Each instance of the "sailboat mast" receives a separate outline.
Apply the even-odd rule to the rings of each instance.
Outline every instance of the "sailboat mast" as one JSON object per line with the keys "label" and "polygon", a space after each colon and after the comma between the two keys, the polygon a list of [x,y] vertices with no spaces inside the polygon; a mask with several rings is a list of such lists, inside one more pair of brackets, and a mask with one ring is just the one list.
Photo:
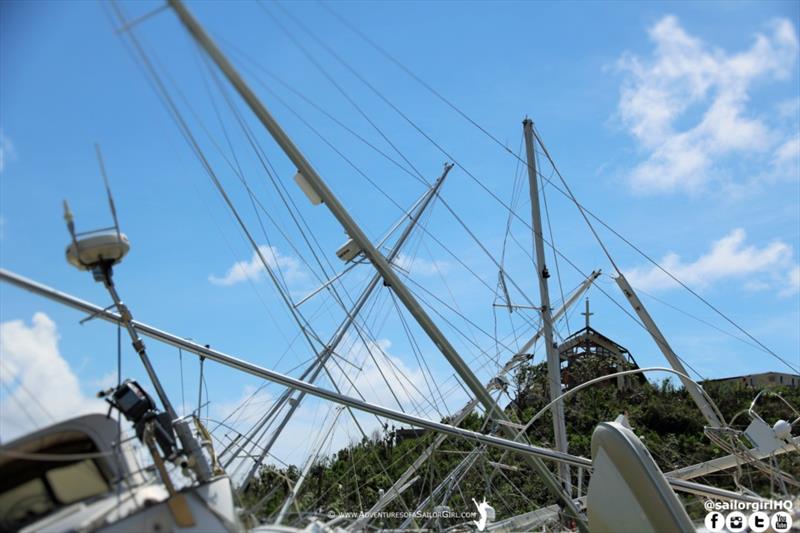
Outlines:
{"label": "sailboat mast", "polygon": [[727,425],[720,418],[706,395],[697,383],[685,377],[688,373],[680,359],[674,351],[639,298],[635,291],[621,272],[617,269],[618,275],[615,280],[619,287],[673,369],[680,373],[679,378],[685,389],[697,405],[711,427],[721,428]]}
{"label": "sailboat mast", "polygon": [[[536,256],[537,270],[541,299],[541,312],[547,358],[548,381],[551,401],[562,395],[560,364],[560,357],[553,342],[553,324],[550,303],[548,280],[549,274],[546,266],[545,255],[538,190],[538,181],[535,152],[533,138],[533,125],[531,120],[526,118],[523,123],[527,160],[532,216],[534,245]],[[555,446],[559,451],[567,453],[568,448],[563,406],[562,402],[556,402],[552,408]],[[559,474],[563,486],[567,492],[571,494],[571,482],[569,469],[567,465],[560,465]]]}
{"label": "sailboat mast", "polygon": [[187,9],[180,0],[169,0],[170,5],[191,34],[217,65],[284,152],[295,165],[302,176],[341,224],[349,236],[381,275],[410,313],[448,360],[473,394],[479,398],[490,416],[497,416],[497,409],[494,401],[471,370],[402,281],[384,256],[379,252],[335,195],[278,123]]}
{"label": "sailboat mast", "polygon": [[[339,327],[331,340],[301,377],[311,383],[315,381],[329,358],[338,347],[363,307],[366,303],[381,279],[380,275],[376,273],[349,312],[346,319]],[[407,226],[403,231],[387,257],[390,262],[397,256],[419,220],[432,200],[437,194],[453,165],[445,164],[443,173],[428,192]],[[258,458],[254,463],[241,485],[240,492],[246,490],[249,484],[257,472],[266,456],[304,398],[305,393],[299,392],[296,398],[276,429],[262,450]],[[275,413],[288,400],[294,391],[288,390],[276,403]],[[265,416],[261,425],[268,420]]]}
{"label": "sailboat mast", "polygon": [[[375,247],[324,181],[224,55],[180,0],[168,0],[169,4],[192,36],[216,64],[263,125],[297,168],[302,177],[327,207],[378,272],[408,311],[447,360],[466,386],[485,408],[487,418],[507,420],[507,416],[463,359],[393,269],[389,262]],[[532,456],[525,456],[528,462],[540,476],[549,489],[562,500],[569,514],[575,518],[579,529],[588,531],[585,521],[569,493],[558,482],[540,459]],[[503,431],[512,438],[517,437],[511,428],[504,426]]]}

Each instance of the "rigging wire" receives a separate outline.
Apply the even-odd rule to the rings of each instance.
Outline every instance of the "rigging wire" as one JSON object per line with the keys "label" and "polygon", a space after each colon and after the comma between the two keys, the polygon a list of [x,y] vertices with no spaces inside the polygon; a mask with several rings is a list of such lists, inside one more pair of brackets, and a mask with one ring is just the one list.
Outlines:
{"label": "rigging wire", "polygon": [[[553,226],[551,222],[546,191],[546,185],[541,175],[539,177],[541,193],[542,197],[550,241],[552,243],[552,247],[555,248],[556,242],[553,233]],[[560,295],[562,300],[564,300],[564,296],[562,280],[558,257],[558,254],[553,254],[555,267]],[[569,323],[568,314],[565,314],[567,333],[570,334],[571,330]]]}
{"label": "rigging wire", "polygon": [[[526,226],[530,229],[530,224],[512,210],[490,190],[483,185],[478,178],[474,176],[471,172],[462,165],[423,131],[390,102],[388,102],[383,95],[378,94],[382,98],[408,121],[424,136],[457,165],[463,170],[477,183],[499,202],[508,209],[510,214],[517,218]],[[442,202],[456,218],[456,219],[493,262],[500,267],[494,258],[471,231],[466,226],[461,218],[452,211],[446,202],[442,198]],[[447,251],[452,256],[478,279],[489,291],[494,292],[494,290],[481,278],[468,267],[453,253],[434,236],[426,231],[429,236]],[[609,298],[628,316],[643,329],[647,330],[646,326],[642,323],[633,315],[605,291],[600,289],[602,294]],[[585,273],[556,248],[548,240],[544,241],[552,248],[554,252],[565,260],[585,278]],[[699,375],[691,366],[681,359],[690,369]],[[520,292],[524,295],[523,291],[516,287]],[[554,188],[558,189],[558,187],[554,185]]]}
{"label": "rigging wire", "polygon": [[[139,70],[145,80],[150,86],[154,93],[161,101],[167,111],[168,116],[177,122],[170,107],[164,99],[161,94],[163,86],[159,87],[151,75],[151,71],[155,71],[155,68],[147,68],[143,61],[138,60],[139,50],[134,48],[126,39],[120,39],[126,51],[131,57],[134,64]],[[232,257],[237,258],[230,243],[218,223],[215,216],[203,197],[199,193],[194,183],[195,182],[191,182],[202,202],[210,218],[214,223],[220,235],[223,239]],[[288,343],[288,340],[280,325],[272,313],[271,309],[267,306],[252,280],[248,276],[247,280],[258,299],[272,321],[280,334]],[[115,15],[120,20],[125,20],[121,8],[115,1],[108,4],[104,4],[104,11],[112,27],[115,27],[114,20]],[[183,97],[182,92],[178,89],[180,95]],[[157,63],[159,58],[154,58]]]}
{"label": "rigging wire", "polygon": [[[371,338],[369,343],[366,339],[362,339],[367,350],[370,351],[370,354],[373,359],[374,360],[374,356],[375,355],[371,354],[371,347],[370,349],[371,344],[377,346]],[[383,372],[380,368],[380,365],[377,364],[377,361],[374,361],[377,367],[383,378],[388,387],[391,389],[391,386],[389,382],[383,374]],[[359,331],[357,327],[357,331],[359,335],[359,336],[363,337],[365,335],[363,331]],[[347,311],[346,307],[345,307],[343,302],[341,302],[341,299],[337,297],[337,298],[341,303],[342,306],[345,311]],[[401,402],[400,403],[398,399],[397,401],[399,407],[400,406],[401,409],[403,409]],[[336,292],[336,290],[335,288],[331,288],[333,291]],[[323,268],[323,272],[324,271],[324,267],[320,264],[321,268]],[[302,228],[300,228],[300,229],[302,233]],[[317,259],[319,263],[319,259],[317,257]],[[394,395],[394,392],[391,393]],[[315,256],[316,258],[316,253]]]}
{"label": "rigging wire", "polygon": [[[160,90],[158,92],[180,130],[202,164],[207,173],[236,218],[243,232],[255,250],[263,265],[279,289],[280,286],[248,230],[235,207],[231,201],[210,165],[173,100],[169,95],[160,77],[133,32],[128,33],[143,63],[153,80]],[[310,345],[313,351],[316,351],[309,333],[314,330],[307,330],[299,312],[297,312],[286,298],[285,294],[279,290],[288,308]],[[124,23],[124,18],[119,10],[118,6],[113,4],[118,16]]]}
{"label": "rigging wire", "polygon": [[[474,275],[487,289],[492,290],[482,279],[473,271],[455,254],[445,245],[430,232],[423,228],[423,231],[436,242],[458,262]],[[314,128],[298,114],[284,101],[280,97],[270,90],[271,94],[275,95],[283,103],[302,121],[319,136],[326,142],[330,145],[330,143]],[[334,148],[339,154],[347,159],[342,153]],[[355,167],[360,173],[366,177],[357,167]],[[395,205],[400,206],[392,200]],[[347,161],[352,165],[353,165],[351,161]],[[477,240],[474,236],[473,234],[473,239]],[[270,89],[267,87],[268,91]]]}
{"label": "rigging wire", "polygon": [[[645,259],[689,292],[713,311],[772,356],[794,371],[798,369],[765,345],[718,308],[691,288],[616,230],[581,204],[577,200],[550,156],[538,133],[534,127],[536,139],[543,150],[547,158],[564,186],[564,190],[548,180],[551,185],[575,204],[595,238],[616,271],[622,273],[589,219],[589,216],[611,232]],[[449,100],[437,91],[376,43],[331,8],[326,3],[320,2],[323,7],[345,26],[359,36],[446,104],[492,140],[507,153],[514,157],[518,157],[497,138]],[[495,194],[477,180],[475,181],[500,202],[505,205]]]}
{"label": "rigging wire", "polygon": [[[431,186],[415,166],[399,149],[391,140],[363,110],[355,101],[334,79],[313,56],[303,44],[298,40],[294,36],[270,11],[265,8],[261,0],[258,0],[258,4],[263,10],[281,30],[306,57],[328,80],[339,92],[359,113],[380,135],[409,166],[414,172],[423,185]],[[288,17],[305,30],[304,26],[288,11],[286,10],[280,2],[274,2],[273,5],[279,8],[284,15]]]}
{"label": "rigging wire", "polygon": [[401,408],[402,408],[402,407],[401,406]]}
{"label": "rigging wire", "polygon": [[[278,3],[276,3],[289,18],[320,46],[324,49],[381,99],[424,135],[433,142],[422,130],[376,88],[331,48],[323,42],[299,20],[286,10]],[[499,264],[485,246],[443,198],[440,201],[465,230],[473,240],[499,268]],[[390,142],[392,146],[405,161],[410,164],[416,175],[411,176],[427,186],[427,181],[419,171],[399,150],[394,144]],[[385,139],[386,136],[373,121],[369,122]],[[314,65],[329,77],[328,75],[317,61],[313,60]],[[463,167],[448,154],[442,150],[445,155],[463,169]],[[306,48],[292,38],[294,43],[303,50]],[[524,296],[525,292],[517,287]],[[511,279],[512,283],[516,286],[515,282]]]}
{"label": "rigging wire", "polygon": [[[274,97],[308,128],[374,187],[398,209],[403,211],[403,208],[370,178],[349,158],[342,151],[337,148],[316,128],[293,108],[290,104],[267,85],[255,74],[252,78]],[[412,177],[419,180],[419,178],[379,149],[367,141],[319,106],[293,88],[289,88],[293,93],[298,95],[343,128]],[[438,239],[435,234],[423,228],[423,232],[436,243],[466,270],[482,285],[491,293],[494,294],[494,289],[459,257]],[[474,233],[454,211],[444,198],[440,197],[440,201],[454,217],[458,223],[491,261],[500,268],[499,264]],[[287,84],[265,69],[251,58],[240,52],[242,56],[261,70],[265,72],[283,86],[289,86]],[[511,282],[529,303],[534,305],[512,278]]]}
{"label": "rigging wire", "polygon": [[27,417],[33,428],[38,428],[39,424],[36,420],[27,409],[22,401],[14,395],[14,391],[13,391],[8,383],[4,380],[0,380],[0,384],[5,388],[9,397],[18,405],[25,416]]}
{"label": "rigging wire", "polygon": [[[190,144],[194,149],[195,147],[195,152],[199,159],[203,162],[206,169],[210,171],[210,166],[203,155],[192,135],[179,113],[166,92],[163,87],[163,85],[158,78],[158,76],[149,64],[147,60],[146,55],[142,54],[144,56],[144,60],[150,71],[154,76],[155,80],[160,86],[163,99],[169,104],[168,108],[171,107],[173,112],[173,116],[181,127],[180,128],[187,138],[187,141],[191,141]],[[251,240],[251,244],[254,244],[251,237],[244,226],[240,218],[231,204],[227,197],[228,196],[224,194],[224,190],[218,180],[213,180],[222,194],[226,201],[229,205],[234,213],[234,214],[239,221],[242,228]],[[303,327],[303,323],[300,323],[301,330],[307,335]],[[134,36],[134,43],[139,49],[139,45]],[[213,171],[210,172],[212,178],[214,178]],[[263,257],[261,257],[262,263],[264,263]]]}
{"label": "rigging wire", "polygon": [[[6,373],[10,375],[11,379],[17,387],[25,393],[41,411],[45,415],[53,422],[56,422],[55,418],[45,406],[41,403],[39,399],[23,382],[19,374],[13,371],[13,368],[9,368],[9,364],[5,364],[6,367]],[[6,380],[2,380],[10,395],[21,405],[21,400],[16,398]],[[38,426],[34,419],[29,417],[34,424],[34,426]],[[5,363],[0,358],[0,366]],[[27,414],[27,412],[23,407],[23,411]]]}

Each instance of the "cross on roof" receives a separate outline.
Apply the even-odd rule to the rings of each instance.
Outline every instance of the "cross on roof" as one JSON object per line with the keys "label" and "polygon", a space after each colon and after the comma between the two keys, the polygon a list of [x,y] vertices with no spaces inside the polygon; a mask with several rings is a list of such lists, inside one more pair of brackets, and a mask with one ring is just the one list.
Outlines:
{"label": "cross on roof", "polygon": [[587,297],[585,301],[585,311],[586,312],[580,313],[585,316],[585,324],[587,329],[589,328],[590,324],[590,316],[594,314],[595,313],[590,312],[589,303],[589,298]]}

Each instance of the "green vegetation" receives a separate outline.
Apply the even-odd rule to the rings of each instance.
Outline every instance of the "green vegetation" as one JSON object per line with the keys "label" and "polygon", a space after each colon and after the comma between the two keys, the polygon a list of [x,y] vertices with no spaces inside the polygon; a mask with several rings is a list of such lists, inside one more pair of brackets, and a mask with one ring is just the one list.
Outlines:
{"label": "green vegetation", "polygon": [[[626,413],[633,429],[640,436],[663,472],[726,454],[702,434],[704,420],[687,393],[668,379],[656,384],[635,377],[620,391],[615,378],[580,391],[565,402],[570,453],[591,457],[591,435],[599,422],[614,420],[619,414]],[[397,442],[390,429],[371,436],[319,461],[313,468],[296,503],[304,513],[318,511],[323,518],[330,512],[355,512],[368,509],[379,496],[379,491],[388,489],[392,484],[433,440],[434,435],[427,433]],[[472,497],[479,501],[484,497],[495,507],[498,520],[554,503],[541,481],[519,456],[493,449],[483,451],[452,493],[447,503],[453,512],[475,511]],[[386,511],[413,510],[475,446],[471,441],[449,438],[418,473],[419,478],[403,495],[403,502],[396,500]],[[289,491],[287,480],[297,480],[300,470],[294,466],[284,469],[266,466],[243,498],[248,507],[260,502],[255,511],[256,519],[263,520],[275,515]],[[523,367],[517,372],[515,387],[518,392],[505,410],[512,420],[524,424],[548,402],[545,367],[541,364]],[[758,391],[751,388],[728,384],[710,384],[706,389],[728,421],[748,407]],[[794,420],[791,410],[775,396],[764,394],[755,409],[771,425],[779,418]],[[738,473],[741,483],[765,495],[774,492],[769,477],[752,467],[745,467]],[[548,412],[528,432],[532,444],[552,447],[552,421]],[[574,369],[580,382],[597,375],[604,362],[587,359]],[[782,455],[779,466],[792,475],[800,479],[800,453]],[[736,488],[733,473],[728,471],[700,481],[727,488]],[[696,518],[705,515],[700,498],[682,495],[691,515]],[[482,416],[473,413],[461,426],[476,431],[489,431]],[[775,390],[794,406],[800,406],[800,389],[779,388]],[[734,428],[744,429],[750,420],[745,412],[735,418]],[[373,524],[387,527],[396,526],[403,520],[386,518]],[[442,520],[441,527],[456,525],[460,520]],[[486,481],[494,469],[495,473],[489,485]],[[495,468],[490,462],[503,464],[503,468]],[[584,477],[584,490],[589,477]],[[288,520],[296,519],[296,512]]]}

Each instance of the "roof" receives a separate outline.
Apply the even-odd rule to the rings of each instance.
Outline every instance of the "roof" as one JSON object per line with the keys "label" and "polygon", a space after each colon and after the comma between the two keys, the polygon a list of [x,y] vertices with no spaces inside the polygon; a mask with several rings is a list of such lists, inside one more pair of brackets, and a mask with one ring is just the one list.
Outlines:
{"label": "roof", "polygon": [[774,375],[777,376],[788,376],[800,379],[800,375],[798,374],[784,372],[770,371],[768,372],[756,373],[752,374],[732,376],[717,378],[703,380],[702,382],[717,382],[749,378]]}
{"label": "roof", "polygon": [[586,326],[569,336],[557,347],[562,359],[565,359],[564,354],[566,352],[582,346],[588,343],[598,346],[629,360],[635,364],[635,361],[629,351],[624,347],[596,330],[590,326]]}

